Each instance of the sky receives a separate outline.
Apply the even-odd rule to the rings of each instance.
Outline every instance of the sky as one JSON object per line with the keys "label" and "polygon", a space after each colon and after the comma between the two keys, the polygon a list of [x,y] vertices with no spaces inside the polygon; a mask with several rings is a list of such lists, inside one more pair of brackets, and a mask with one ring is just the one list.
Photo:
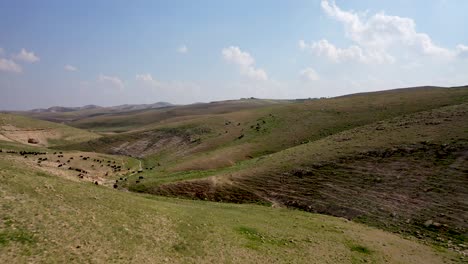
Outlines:
{"label": "sky", "polygon": [[22,110],[55,106],[110,105],[152,103],[160,101],[183,104],[250,97],[279,99],[327,97],[360,92],[427,85],[456,86],[468,84],[468,23],[466,19],[467,0],[402,0],[386,1],[364,0],[293,0],[240,0],[234,1],[202,0],[198,1],[186,0],[147,1],[101,0],[64,1],[60,0],[5,0],[0,2],[0,110]]}

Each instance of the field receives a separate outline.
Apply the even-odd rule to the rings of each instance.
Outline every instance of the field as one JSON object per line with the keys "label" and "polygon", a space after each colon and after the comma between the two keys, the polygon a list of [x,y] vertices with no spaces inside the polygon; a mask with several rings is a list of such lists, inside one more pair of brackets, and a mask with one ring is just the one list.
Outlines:
{"label": "field", "polygon": [[[15,262],[127,262],[210,263],[214,262],[333,263],[440,263],[465,261],[468,250],[466,239],[468,226],[468,87],[418,87],[319,99],[289,100],[246,99],[150,109],[115,111],[87,109],[70,112],[25,112],[1,115],[0,154],[0,172],[3,220],[0,224],[0,256]],[[28,143],[29,138],[36,138],[38,143]],[[24,154],[21,150],[40,154]],[[60,124],[42,120],[65,122]]]}

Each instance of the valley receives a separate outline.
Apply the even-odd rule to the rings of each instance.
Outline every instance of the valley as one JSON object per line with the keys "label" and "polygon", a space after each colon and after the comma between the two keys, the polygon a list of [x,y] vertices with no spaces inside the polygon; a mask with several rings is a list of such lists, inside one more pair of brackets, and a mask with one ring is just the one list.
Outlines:
{"label": "valley", "polygon": [[[90,116],[84,112],[103,110],[99,108],[72,109],[64,112],[37,111],[0,114],[0,172],[1,188],[0,259],[17,261],[34,261],[61,262],[69,260],[99,262],[187,262],[210,263],[220,256],[226,262],[275,262],[318,263],[328,262],[421,263],[464,262],[467,251],[466,241],[468,213],[468,87],[419,87],[320,99],[290,100],[249,99],[106,113]],[[53,254],[67,249],[67,254]],[[125,245],[119,242],[127,236]]]}

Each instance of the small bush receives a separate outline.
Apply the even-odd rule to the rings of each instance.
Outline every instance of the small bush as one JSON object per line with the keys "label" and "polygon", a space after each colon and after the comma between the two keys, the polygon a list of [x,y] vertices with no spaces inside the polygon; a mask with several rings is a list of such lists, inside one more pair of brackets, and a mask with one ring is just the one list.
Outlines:
{"label": "small bush", "polygon": [[353,245],[355,246],[351,246],[351,251],[354,251],[365,254],[369,254],[372,252],[369,249],[364,246],[358,245]]}

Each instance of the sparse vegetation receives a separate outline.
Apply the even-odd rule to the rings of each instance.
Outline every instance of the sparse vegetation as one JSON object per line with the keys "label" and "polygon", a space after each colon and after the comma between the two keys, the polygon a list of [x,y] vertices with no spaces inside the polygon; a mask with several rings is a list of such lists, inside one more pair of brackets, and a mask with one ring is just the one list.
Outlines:
{"label": "sparse vegetation", "polygon": [[354,251],[365,254],[369,254],[372,252],[369,249],[364,246],[356,245],[350,247],[351,251]]}

